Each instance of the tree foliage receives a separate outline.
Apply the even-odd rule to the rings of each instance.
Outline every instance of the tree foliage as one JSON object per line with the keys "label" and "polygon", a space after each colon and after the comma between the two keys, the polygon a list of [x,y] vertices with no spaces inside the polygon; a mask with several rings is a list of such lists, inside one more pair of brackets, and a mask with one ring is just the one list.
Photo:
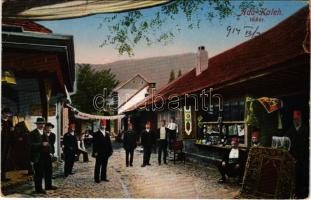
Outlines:
{"label": "tree foliage", "polygon": [[107,88],[107,94],[110,94],[113,88],[119,83],[114,74],[109,70],[96,71],[88,64],[82,64],[78,66],[77,91],[75,95],[72,96],[72,102],[74,106],[78,109],[83,112],[90,113],[94,113],[92,114],[98,113],[93,106],[93,98],[99,94],[103,94],[104,88]]}
{"label": "tree foliage", "polygon": [[[184,29],[191,29],[200,28],[201,23],[206,20],[211,21],[214,19],[222,20],[230,16],[234,15],[238,17],[238,13],[233,12],[235,7],[232,0],[174,0],[167,4],[163,5],[157,9],[157,11],[150,14],[141,10],[135,10],[124,13],[118,13],[112,16],[105,17],[103,21],[99,26],[99,29],[104,26],[108,26],[109,31],[104,40],[100,45],[101,46],[111,45],[117,50],[120,55],[127,54],[130,56],[134,55],[134,47],[140,43],[145,43],[149,46],[156,43],[161,43],[166,45],[174,39],[175,35],[179,33]],[[251,8],[255,8],[258,6],[262,6],[262,0],[245,0],[239,2],[239,9]],[[176,17],[179,17],[182,16],[186,18],[186,22],[180,20],[176,20]]]}
{"label": "tree foliage", "polygon": [[181,70],[179,69],[177,78],[178,76],[179,78],[182,74]]}
{"label": "tree foliage", "polygon": [[167,83],[173,82],[171,81],[175,80],[175,75],[174,70],[171,70],[170,75],[169,82]]}

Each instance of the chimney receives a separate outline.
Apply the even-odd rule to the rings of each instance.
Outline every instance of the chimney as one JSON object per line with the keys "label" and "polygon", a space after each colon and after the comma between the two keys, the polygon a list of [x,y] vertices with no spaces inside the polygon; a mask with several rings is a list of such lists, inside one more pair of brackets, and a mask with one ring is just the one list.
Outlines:
{"label": "chimney", "polygon": [[199,46],[198,49],[196,61],[196,76],[200,75],[200,74],[208,68],[208,52],[206,51],[204,46]]}

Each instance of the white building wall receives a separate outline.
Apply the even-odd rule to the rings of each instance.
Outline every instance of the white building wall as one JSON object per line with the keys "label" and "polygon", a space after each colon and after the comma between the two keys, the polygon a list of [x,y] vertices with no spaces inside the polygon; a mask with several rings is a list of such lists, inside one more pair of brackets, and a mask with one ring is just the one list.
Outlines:
{"label": "white building wall", "polygon": [[141,102],[141,101],[145,99],[145,96],[148,90],[148,86],[147,86],[144,88],[133,97],[126,103],[121,107],[118,110],[118,114],[120,114],[124,111],[134,106],[135,105],[139,105],[137,104]]}

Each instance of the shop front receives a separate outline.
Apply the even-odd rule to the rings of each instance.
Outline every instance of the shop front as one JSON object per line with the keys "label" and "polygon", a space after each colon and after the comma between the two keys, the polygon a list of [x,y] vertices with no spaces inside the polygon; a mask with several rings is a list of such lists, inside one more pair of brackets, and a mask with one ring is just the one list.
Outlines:
{"label": "shop front", "polygon": [[37,117],[43,117],[54,125],[53,131],[56,135],[55,151],[55,156],[59,158],[60,152],[60,137],[62,130],[62,115],[63,103],[66,98],[66,90],[72,93],[75,76],[75,68],[73,42],[72,36],[56,35],[46,28],[33,22],[25,20],[4,20],[2,27],[2,94],[1,98],[2,102],[2,108],[8,108],[12,112],[13,126],[15,127],[13,133],[14,138],[9,157],[11,161],[8,168],[12,170],[17,169],[26,169],[23,163],[27,163],[28,154],[27,133],[35,128],[35,122]]}
{"label": "shop front", "polygon": [[[260,146],[271,147],[272,143],[272,137],[281,137],[286,135],[293,122],[292,116],[294,110],[299,110],[302,114],[302,122],[309,127],[309,84],[310,80],[309,73],[310,68],[309,64],[310,56],[307,42],[309,37],[309,28],[306,24],[308,17],[308,9],[304,8],[268,31],[255,38],[241,44],[207,60],[207,53],[204,47],[198,47],[198,58],[201,62],[193,69],[159,91],[156,95],[161,97],[150,98],[140,104],[137,110],[145,108],[145,113],[150,113],[156,118],[160,119],[175,115],[172,109],[178,103],[179,116],[178,120],[181,125],[181,134],[187,154],[209,161],[220,160],[224,152],[230,149],[231,138],[238,138],[239,146],[246,152],[252,144],[252,134],[256,131]],[[162,110],[151,110],[160,106]]]}

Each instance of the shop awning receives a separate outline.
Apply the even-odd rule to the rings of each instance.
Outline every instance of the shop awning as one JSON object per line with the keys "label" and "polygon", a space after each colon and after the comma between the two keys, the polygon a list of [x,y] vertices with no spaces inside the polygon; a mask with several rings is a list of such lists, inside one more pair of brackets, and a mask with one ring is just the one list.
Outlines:
{"label": "shop awning", "polygon": [[37,1],[29,0],[17,0],[13,1],[9,0],[4,0],[2,4],[2,12],[4,18],[26,19],[39,20],[52,20],[74,18],[97,14],[102,13],[123,12],[132,10],[151,7],[160,5],[168,2],[172,0],[35,0]]}

